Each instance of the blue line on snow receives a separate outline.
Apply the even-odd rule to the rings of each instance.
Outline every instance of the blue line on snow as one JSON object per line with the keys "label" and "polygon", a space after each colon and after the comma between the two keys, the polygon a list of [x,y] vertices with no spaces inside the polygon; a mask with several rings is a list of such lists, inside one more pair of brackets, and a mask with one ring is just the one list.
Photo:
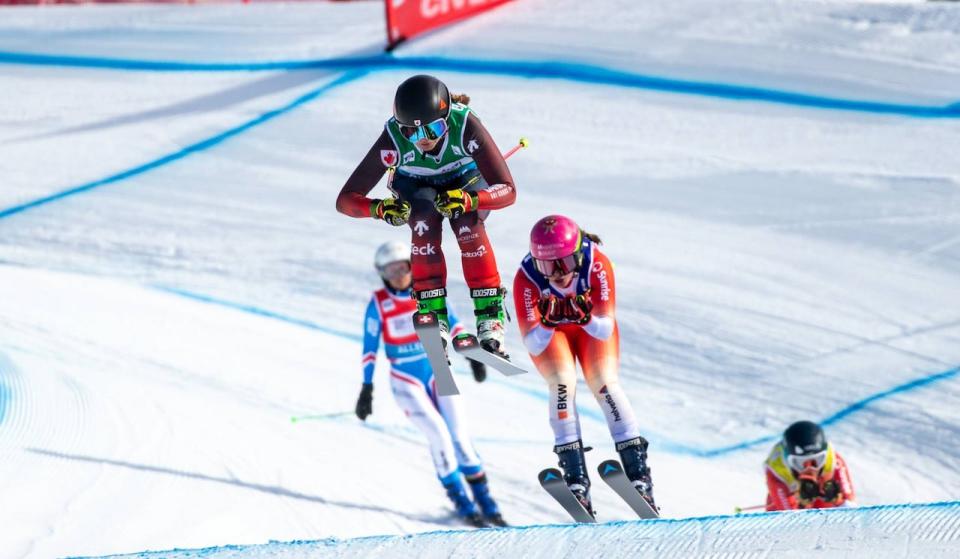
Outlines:
{"label": "blue line on snow", "polygon": [[184,158],[188,156],[211,148],[254,127],[258,126],[313,100],[335,88],[360,78],[367,74],[364,72],[351,72],[305,94],[284,106],[266,112],[247,122],[211,137],[200,141],[175,152],[136,167],[41,198],[23,204],[0,210],[0,219],[6,218],[24,211],[132,177]]}
{"label": "blue line on snow", "polygon": [[10,391],[3,378],[4,370],[2,366],[4,361],[0,360],[0,425],[2,425],[5,419],[8,402],[10,398]]}
{"label": "blue line on snow", "polygon": [[398,57],[391,54],[292,61],[219,63],[215,62],[179,62],[35,54],[0,51],[0,63],[146,71],[234,72],[239,71],[268,71],[310,69],[376,70],[416,69],[504,75],[518,77],[563,79],[577,82],[620,86],[665,92],[705,96],[730,100],[750,100],[820,109],[841,110],[925,118],[960,118],[960,102],[942,106],[931,106],[838,98],[743,85],[675,79],[618,70],[595,65],[557,61],[499,60],[470,59],[429,56]]}
{"label": "blue line on snow", "polygon": [[273,319],[357,342],[362,342],[362,336],[347,333],[320,325],[310,321],[290,317],[274,312],[248,305],[233,302],[209,296],[186,291],[180,289],[162,286],[157,286],[153,288],[198,301],[234,309],[247,313]]}
{"label": "blue line on snow", "polygon": [[[308,328],[355,342],[362,343],[362,337],[335,329],[322,326],[312,322],[290,317],[256,307],[173,288],[158,286],[157,289],[205,303],[214,304]],[[898,394],[902,394],[952,378],[960,374],[960,366],[947,371],[926,375],[864,398],[845,407],[820,422],[824,426],[835,424],[875,402]],[[689,445],[656,437],[651,437],[652,441],[662,450],[676,454],[688,455],[705,458],[719,457],[762,444],[774,442],[780,438],[780,434],[774,434],[749,440],[731,445],[710,449],[704,449]],[[533,390],[518,383],[504,380],[499,383],[510,389],[543,400],[547,400],[547,395],[541,391]],[[578,407],[578,414],[606,423],[603,414],[591,409],[582,409]]]}
{"label": "blue line on snow", "polygon": [[15,367],[3,352],[0,352],[0,425],[3,424],[9,411],[11,402],[13,398],[13,392],[12,383],[13,377],[16,373]]}
{"label": "blue line on snow", "polygon": [[[624,520],[592,524],[536,524],[484,530],[434,530],[413,534],[364,536],[349,538],[332,537],[321,540],[274,541],[267,544],[216,546],[201,548],[138,552],[135,557],[144,559],[174,557],[197,557],[218,556],[225,550],[229,556],[301,556],[358,555],[360,547],[368,554],[373,548],[381,553],[415,548],[445,549],[443,540],[452,540],[461,548],[464,538],[477,549],[493,549],[502,547],[504,541],[523,542],[512,538],[525,533],[552,532],[554,538],[565,539],[575,532],[588,531],[598,537],[613,536],[645,539],[687,537],[691,534],[709,534],[709,538],[736,538],[750,528],[768,531],[776,528],[793,529],[818,525],[826,522],[875,527],[886,521],[885,517],[903,511],[911,511],[913,525],[930,528],[930,514],[943,513],[955,517],[960,511],[960,501],[939,502],[865,506],[854,508],[811,509],[793,511],[789,514],[762,512],[732,515],[728,514],[683,518],[660,518],[640,521]],[[934,524],[939,530],[935,535],[939,541],[952,541],[953,519],[944,519]],[[897,527],[895,517],[889,527],[892,531]],[[667,554],[673,556],[679,553],[671,549]],[[100,558],[90,557],[86,559],[109,559],[105,556]],[[627,527],[631,532],[620,532]],[[682,546],[675,549],[688,550]]]}
{"label": "blue line on snow", "polygon": [[[718,514],[695,517],[679,518],[662,517],[640,520],[621,520],[604,522],[599,524],[590,523],[542,524],[515,526],[495,529],[491,532],[502,531],[518,532],[531,531],[546,528],[561,528],[559,529],[650,525],[655,524],[703,524],[715,521],[750,522],[764,519],[793,521],[804,516],[845,515],[859,516],[875,512],[903,510],[960,509],[960,500],[924,503],[907,503],[874,505],[854,507],[839,507],[819,509],[801,509],[790,511],[788,515],[780,512],[755,512],[735,514]],[[488,531],[466,530],[436,530],[414,534],[365,536],[341,539],[329,538],[333,543],[344,543],[370,541],[385,541],[399,538],[410,539],[431,536],[454,536],[459,533],[469,534],[492,533]],[[302,541],[292,541],[290,545],[310,543]]]}
{"label": "blue line on snow", "polygon": [[[872,403],[895,395],[904,393],[945,380],[952,378],[960,374],[960,366],[949,370],[924,376],[901,384],[884,391],[874,394],[848,405],[837,412],[820,421],[820,425],[827,426],[838,423],[843,419],[865,408]],[[758,438],[733,445],[721,447],[704,452],[701,456],[708,457],[720,456],[725,454],[778,440],[781,436],[777,434]]]}
{"label": "blue line on snow", "polygon": [[943,372],[930,375],[913,380],[894,387],[888,390],[869,396],[850,405],[821,421],[821,424],[827,426],[837,423],[846,417],[866,407],[871,403],[893,395],[907,392],[957,376],[960,372],[960,366]]}

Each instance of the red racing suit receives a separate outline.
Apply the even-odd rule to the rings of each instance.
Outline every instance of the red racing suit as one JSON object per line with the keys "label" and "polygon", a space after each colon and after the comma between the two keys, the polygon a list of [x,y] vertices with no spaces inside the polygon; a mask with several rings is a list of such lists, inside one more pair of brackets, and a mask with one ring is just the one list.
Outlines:
{"label": "red racing suit", "polygon": [[[826,459],[822,468],[817,472],[811,472],[811,477],[815,477],[815,481],[819,487],[821,495],[809,501],[802,500],[799,495],[801,474],[792,470],[785,462],[782,443],[778,443],[771,452],[765,464],[766,479],[768,490],[766,511],[777,511],[813,508],[830,508],[853,505],[855,495],[848,469],[842,457],[829,445]],[[829,483],[835,483],[838,489],[834,499],[828,501],[822,496],[825,486]]]}
{"label": "red racing suit", "polygon": [[[606,417],[610,433],[616,443],[640,436],[640,430],[632,408],[619,383],[619,331],[615,317],[615,285],[613,264],[588,238],[583,239],[584,259],[577,276],[567,289],[556,288],[534,268],[531,255],[527,255],[515,277],[513,291],[517,322],[525,345],[535,365],[548,384],[550,399],[550,421],[558,446],[580,439],[580,428],[575,405],[576,365],[578,361],[585,378]],[[583,325],[567,322],[551,328],[542,324],[537,302],[547,293],[561,298],[588,293],[593,306],[590,321]]]}

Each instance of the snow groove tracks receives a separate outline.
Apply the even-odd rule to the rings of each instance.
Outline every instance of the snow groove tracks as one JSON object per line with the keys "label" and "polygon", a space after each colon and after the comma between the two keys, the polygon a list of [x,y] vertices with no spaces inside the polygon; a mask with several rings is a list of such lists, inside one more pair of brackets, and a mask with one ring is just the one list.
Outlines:
{"label": "snow groove tracks", "polygon": [[512,556],[581,557],[587,547],[591,556],[628,556],[659,557],[721,556],[734,558],[785,557],[838,557],[855,550],[858,556],[953,558],[960,540],[960,501],[918,505],[894,505],[848,509],[817,510],[789,513],[764,513],[735,516],[715,516],[676,520],[628,521],[586,525],[547,525],[488,530],[433,532],[418,535],[371,537],[344,540],[330,539],[312,542],[272,543],[260,546],[212,548],[201,550],[181,550],[135,554],[138,558],[235,557],[269,557],[278,559],[317,556],[335,558],[381,556],[417,556],[423,559],[446,557],[491,557],[509,549]]}

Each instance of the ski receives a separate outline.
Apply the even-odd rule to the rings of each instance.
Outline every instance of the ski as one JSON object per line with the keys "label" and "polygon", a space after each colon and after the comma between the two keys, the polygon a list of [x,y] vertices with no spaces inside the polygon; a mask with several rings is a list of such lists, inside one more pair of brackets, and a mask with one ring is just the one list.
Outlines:
{"label": "ski", "polygon": [[526,373],[527,371],[515,365],[508,360],[501,357],[482,348],[479,343],[478,339],[474,335],[465,333],[457,336],[453,340],[453,345],[457,353],[496,369],[506,376],[512,376]]}
{"label": "ski", "polygon": [[567,512],[572,517],[574,521],[582,523],[595,523],[596,519],[584,507],[576,497],[569,489],[564,481],[562,472],[555,468],[548,468],[541,471],[538,478],[541,485]]}
{"label": "ski", "polygon": [[598,466],[599,475],[633,510],[641,519],[650,519],[659,518],[659,514],[640,494],[626,475],[620,463],[616,460],[606,460]]}
{"label": "ski", "polygon": [[422,344],[432,368],[439,396],[445,396],[458,395],[459,391],[454,379],[440,333],[439,322],[436,313],[417,313],[413,315],[414,328]]}

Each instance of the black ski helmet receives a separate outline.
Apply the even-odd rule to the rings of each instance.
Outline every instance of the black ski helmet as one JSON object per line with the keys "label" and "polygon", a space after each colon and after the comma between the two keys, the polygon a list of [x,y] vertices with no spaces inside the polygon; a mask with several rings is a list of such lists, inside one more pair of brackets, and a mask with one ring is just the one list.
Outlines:
{"label": "black ski helmet", "polygon": [[398,123],[405,126],[421,126],[448,116],[450,111],[451,97],[447,86],[437,78],[429,75],[416,75],[407,79],[397,88],[394,103],[394,115]]}
{"label": "black ski helmet", "polygon": [[789,455],[794,455],[801,456],[819,453],[827,450],[828,446],[823,430],[819,425],[810,421],[798,421],[789,426],[784,432],[782,441],[785,452]]}

